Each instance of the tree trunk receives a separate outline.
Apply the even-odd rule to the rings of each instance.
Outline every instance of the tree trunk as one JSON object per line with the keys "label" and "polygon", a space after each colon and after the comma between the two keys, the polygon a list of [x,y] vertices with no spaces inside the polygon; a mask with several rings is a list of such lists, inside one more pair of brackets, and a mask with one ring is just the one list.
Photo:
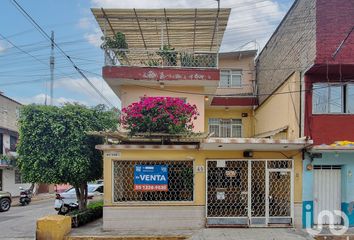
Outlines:
{"label": "tree trunk", "polygon": [[83,184],[73,186],[75,187],[76,195],[78,200],[79,208],[80,210],[85,209],[86,209],[87,205],[87,183],[81,183]]}

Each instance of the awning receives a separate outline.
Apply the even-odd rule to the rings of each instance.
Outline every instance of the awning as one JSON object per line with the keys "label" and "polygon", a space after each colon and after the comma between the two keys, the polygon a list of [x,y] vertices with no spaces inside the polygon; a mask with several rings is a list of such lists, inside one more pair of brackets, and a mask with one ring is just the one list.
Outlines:
{"label": "awning", "polygon": [[255,135],[254,137],[256,138],[260,138],[271,137],[288,129],[288,126],[285,126],[271,131],[269,131]]}
{"label": "awning", "polygon": [[246,150],[263,151],[281,151],[300,150],[312,145],[314,141],[303,138],[293,140],[281,139],[257,138],[216,138],[210,137],[209,133],[170,134],[156,133],[142,133],[134,136],[130,136],[125,132],[116,131],[112,132],[106,131],[101,132],[87,132],[88,135],[100,136],[106,138],[106,144],[96,146],[96,148],[101,150],[136,149],[168,150],[189,150],[193,149],[208,150],[217,150],[240,151]]}
{"label": "awning", "polygon": [[313,144],[313,140],[301,139],[291,140],[281,139],[255,138],[207,138],[200,144],[200,149],[207,150],[226,150],[230,151],[235,150],[243,150],[266,151],[281,151],[300,150],[305,148]]}
{"label": "awning", "polygon": [[112,36],[119,32],[124,32],[129,49],[158,49],[163,45],[169,45],[177,49],[191,49],[194,51],[218,51],[223,37],[231,10],[230,8],[212,9],[205,8],[201,9],[113,9],[93,8],[92,11],[102,31],[106,33],[106,36]]}
{"label": "awning", "polygon": [[325,152],[353,152],[354,154],[354,146],[340,146],[322,145],[316,145],[308,149],[309,152],[320,152],[318,153]]}

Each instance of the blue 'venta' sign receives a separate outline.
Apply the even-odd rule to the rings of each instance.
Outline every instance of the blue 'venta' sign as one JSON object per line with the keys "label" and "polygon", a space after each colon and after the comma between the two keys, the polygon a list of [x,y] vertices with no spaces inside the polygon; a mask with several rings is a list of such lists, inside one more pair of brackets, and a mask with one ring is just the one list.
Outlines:
{"label": "blue 'venta' sign", "polygon": [[134,190],[139,191],[168,191],[168,166],[166,165],[135,165],[134,174]]}

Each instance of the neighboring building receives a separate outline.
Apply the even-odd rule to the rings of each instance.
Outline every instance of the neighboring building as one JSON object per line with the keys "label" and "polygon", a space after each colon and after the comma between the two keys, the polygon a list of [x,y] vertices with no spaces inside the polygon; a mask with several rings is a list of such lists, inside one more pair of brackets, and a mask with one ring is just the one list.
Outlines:
{"label": "neighboring building", "polygon": [[[354,1],[326,0],[297,0],[293,5],[257,59],[257,81],[260,105],[255,111],[256,123],[256,134],[273,137],[281,135],[290,139],[301,137],[313,139],[314,145],[305,152],[303,166],[303,188],[302,199],[298,199],[303,209],[303,226],[308,227],[318,223],[318,215],[323,209],[333,212],[337,210],[343,211],[348,218],[350,226],[354,226],[354,215],[353,211],[354,199],[353,175],[354,167],[354,132],[354,25]],[[343,224],[341,217],[335,216],[335,224]],[[328,224],[328,218],[324,218],[324,223]],[[335,142],[344,140],[350,141],[346,142]]]}
{"label": "neighboring building", "polygon": [[[123,108],[145,96],[169,96],[183,98],[187,102],[196,105],[200,114],[195,122],[195,136],[172,139],[173,144],[164,144],[163,138],[151,136],[147,138],[130,137],[122,132],[112,133],[97,133],[115,141],[96,147],[104,151],[104,183],[105,187],[103,225],[104,230],[121,229],[119,230],[194,229],[217,226],[291,226],[301,224],[302,150],[313,142],[306,139],[300,139],[293,132],[290,139],[277,138],[273,139],[268,137],[296,127],[288,125],[284,118],[278,131],[268,133],[267,125],[255,115],[253,108],[258,105],[255,93],[255,74],[254,63],[255,51],[243,51],[224,53],[219,53],[219,48],[231,9],[153,9],[149,10],[137,9],[92,9],[93,13],[106,37],[111,37],[118,32],[124,33],[129,47],[127,50],[105,48],[106,64],[103,68],[103,77],[122,102]],[[166,165],[168,169],[168,191],[140,191],[134,188],[134,173],[148,167],[166,171]],[[169,51],[172,60],[159,50],[166,43],[176,49]],[[255,137],[256,132],[261,136]]]}
{"label": "neighboring building", "polygon": [[14,196],[18,196],[20,192],[19,187],[29,188],[30,184],[24,183],[21,177],[20,173],[16,167],[15,158],[17,157],[16,150],[16,146],[18,138],[18,128],[17,121],[21,104],[14,100],[9,98],[2,94],[0,94],[0,191],[6,191],[10,192]]}

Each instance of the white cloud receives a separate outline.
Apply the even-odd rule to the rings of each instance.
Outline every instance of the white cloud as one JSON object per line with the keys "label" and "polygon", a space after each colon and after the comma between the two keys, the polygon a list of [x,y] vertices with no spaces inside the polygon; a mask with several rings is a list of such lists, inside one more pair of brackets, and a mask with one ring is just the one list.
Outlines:
{"label": "white cloud", "polygon": [[82,17],[77,24],[77,28],[78,27],[86,31],[85,35],[84,33],[84,38],[85,38],[87,42],[96,47],[100,47],[101,43],[102,45],[102,40],[101,38],[103,34],[102,33],[99,27],[97,27],[97,23],[95,21],[93,17],[90,18],[86,17]]}
{"label": "white cloud", "polygon": [[99,48],[102,43],[102,38],[101,40],[102,34],[99,28],[95,28],[94,30],[89,33],[84,34],[84,38],[92,45]]}
{"label": "white cloud", "polygon": [[85,17],[86,18],[81,18],[78,23],[78,25],[77,23],[78,27],[82,28],[83,29],[89,29],[92,25],[92,23],[90,19]]}
{"label": "white cloud", "polygon": [[0,54],[1,54],[7,50],[10,46],[9,46],[8,42],[4,41],[5,40],[0,40]]}
{"label": "white cloud", "polygon": [[[62,78],[62,79],[56,80],[54,86],[57,89],[61,88],[62,89],[75,93],[85,94],[89,102],[87,103],[90,105],[96,105],[100,103],[106,103],[83,78]],[[94,77],[89,78],[92,83],[102,94],[104,96],[115,106],[120,106],[120,101],[116,95],[102,78]]]}
{"label": "white cloud", "polygon": [[[22,98],[18,98],[19,102],[23,103],[24,104],[29,104],[33,103],[38,104],[45,104],[46,99],[47,97],[47,105],[48,103],[49,105],[51,97],[43,93],[41,93],[32,97]],[[56,98],[53,98],[53,104],[58,106],[62,105],[66,103],[78,103],[82,104],[87,105],[87,102],[70,98],[60,97]]]}
{"label": "white cloud", "polygon": [[[226,31],[223,39],[222,50],[233,50],[242,45],[250,41],[256,40],[263,47],[266,42],[276,28],[281,19],[286,13],[281,7],[276,0],[266,0],[262,1],[256,0],[223,0],[221,3],[221,7],[232,8],[232,10]],[[217,8],[217,3],[213,0],[196,0],[192,1],[188,0],[171,1],[155,0],[131,0],[127,1],[105,0],[91,0],[92,7],[117,8],[199,8]],[[248,46],[253,46],[252,44]]]}

